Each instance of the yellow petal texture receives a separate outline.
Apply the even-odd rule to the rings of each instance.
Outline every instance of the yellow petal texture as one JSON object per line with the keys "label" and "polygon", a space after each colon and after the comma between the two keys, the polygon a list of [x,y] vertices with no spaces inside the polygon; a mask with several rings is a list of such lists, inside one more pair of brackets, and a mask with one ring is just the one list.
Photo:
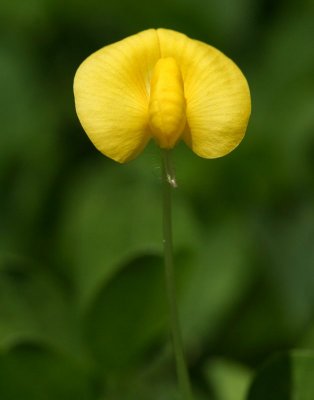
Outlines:
{"label": "yellow petal texture", "polygon": [[193,40],[182,34],[171,30],[159,29],[158,33],[162,57],[174,57],[180,66],[183,78],[187,108],[186,110],[188,126],[184,135],[184,140],[193,151],[201,157],[212,158],[220,157],[232,151],[241,141],[245,133],[251,110],[251,103],[249,87],[245,78],[239,69],[229,58],[213,47],[201,42]]}
{"label": "yellow petal texture", "polygon": [[120,162],[125,162],[137,156],[152,136],[162,148],[172,148],[181,137],[198,156],[208,158],[221,157],[234,149],[240,142],[245,134],[251,110],[251,102],[249,88],[245,78],[237,66],[225,55],[213,47],[171,30],[163,29],[150,29],[103,48],[90,56],[80,66],[74,79],[74,91],[77,114],[83,127],[96,148],[109,157]]}
{"label": "yellow petal texture", "polygon": [[186,110],[183,81],[180,69],[175,59],[171,57],[159,59],[154,69],[151,82],[149,108],[149,124],[153,135],[161,148],[169,149],[173,148],[183,131],[186,121],[185,108]]}
{"label": "yellow petal texture", "polygon": [[81,64],[76,73],[74,81],[74,90],[76,109],[79,119],[84,129],[96,148],[109,157],[119,162],[125,162],[135,157],[145,146],[150,137],[150,132],[148,126],[148,111],[149,89],[152,71],[160,56],[159,47],[156,30],[150,29],[111,45],[105,47],[94,53]]}

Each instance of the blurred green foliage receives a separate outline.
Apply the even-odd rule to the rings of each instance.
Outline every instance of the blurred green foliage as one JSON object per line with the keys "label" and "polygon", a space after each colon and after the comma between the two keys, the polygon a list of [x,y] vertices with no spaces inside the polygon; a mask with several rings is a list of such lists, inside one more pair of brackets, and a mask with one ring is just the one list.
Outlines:
{"label": "blurred green foliage", "polygon": [[[218,47],[235,61],[247,76],[252,92],[252,116],[246,138],[236,151],[224,158],[210,161],[198,158],[181,144],[174,152],[179,188],[174,195],[175,210],[174,223],[179,304],[190,369],[197,399],[230,400],[244,399],[253,371],[273,353],[295,347],[314,349],[314,85],[314,6],[312,1],[228,0],[115,1],[10,0],[0,3],[0,99],[1,121],[0,150],[0,400],[158,400],[177,399],[174,369],[169,340],[161,250],[159,153],[152,143],[136,161],[122,166],[106,159],[94,149],[84,133],[75,114],[72,90],[73,76],[80,62],[96,49],[149,27],[171,28]],[[272,389],[272,376],[297,376],[297,393],[279,392],[277,399],[310,399],[304,388],[313,391],[307,374],[313,370],[313,362],[301,354],[294,353],[265,368],[251,386],[250,400],[272,398],[261,394],[260,387]]]}

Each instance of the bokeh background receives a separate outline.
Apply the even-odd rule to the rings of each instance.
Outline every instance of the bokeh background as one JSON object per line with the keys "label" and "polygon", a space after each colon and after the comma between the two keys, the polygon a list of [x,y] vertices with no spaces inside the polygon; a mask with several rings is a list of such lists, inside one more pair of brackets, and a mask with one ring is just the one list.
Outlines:
{"label": "bokeh background", "polygon": [[76,117],[72,89],[73,77],[78,66],[89,54],[103,46],[150,27],[164,27],[174,29],[219,48],[238,64],[248,79],[252,94],[252,115],[246,136],[240,147],[224,159],[201,160],[182,144],[173,152],[179,186],[174,195],[174,226],[179,304],[189,364],[197,399],[242,400],[257,368],[273,354],[290,348],[314,348],[314,6],[312,1],[230,0],[136,0],[72,1],[50,0],[4,1],[0,4],[0,108],[1,118],[0,149],[0,400],[164,400],[177,399],[174,366],[171,352],[161,254],[160,183],[159,151],[152,143],[136,161],[120,166],[97,152],[87,138]]}

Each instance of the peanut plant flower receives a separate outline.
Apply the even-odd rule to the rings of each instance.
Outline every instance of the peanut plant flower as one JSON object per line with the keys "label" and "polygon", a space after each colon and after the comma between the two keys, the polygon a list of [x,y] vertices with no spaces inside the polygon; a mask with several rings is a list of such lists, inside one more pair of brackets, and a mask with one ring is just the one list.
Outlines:
{"label": "peanut plant flower", "polygon": [[152,137],[162,149],[172,149],[181,138],[197,155],[206,158],[214,158],[223,156],[232,151],[240,142],[245,134],[251,109],[250,91],[246,80],[238,67],[225,55],[213,47],[174,31],[165,29],[149,29],[129,37],[116,43],[104,47],[87,58],[77,70],[74,81],[74,90],[76,109],[81,124],[96,148],[111,159],[123,163],[134,158],[142,151]]}

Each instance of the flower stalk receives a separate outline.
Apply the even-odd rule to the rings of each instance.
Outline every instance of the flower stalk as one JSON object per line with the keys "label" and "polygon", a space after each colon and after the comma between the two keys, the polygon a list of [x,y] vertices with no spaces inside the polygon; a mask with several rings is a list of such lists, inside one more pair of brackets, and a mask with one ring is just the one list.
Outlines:
{"label": "flower stalk", "polygon": [[171,328],[173,347],[176,364],[177,377],[182,400],[192,400],[192,393],[190,381],[184,354],[182,336],[180,327],[176,296],[175,280],[174,275],[173,249],[172,230],[172,188],[177,187],[174,171],[171,164],[170,154],[169,150],[162,149],[162,166],[163,206],[163,237],[164,253],[165,273],[167,293],[169,305],[169,312]]}

